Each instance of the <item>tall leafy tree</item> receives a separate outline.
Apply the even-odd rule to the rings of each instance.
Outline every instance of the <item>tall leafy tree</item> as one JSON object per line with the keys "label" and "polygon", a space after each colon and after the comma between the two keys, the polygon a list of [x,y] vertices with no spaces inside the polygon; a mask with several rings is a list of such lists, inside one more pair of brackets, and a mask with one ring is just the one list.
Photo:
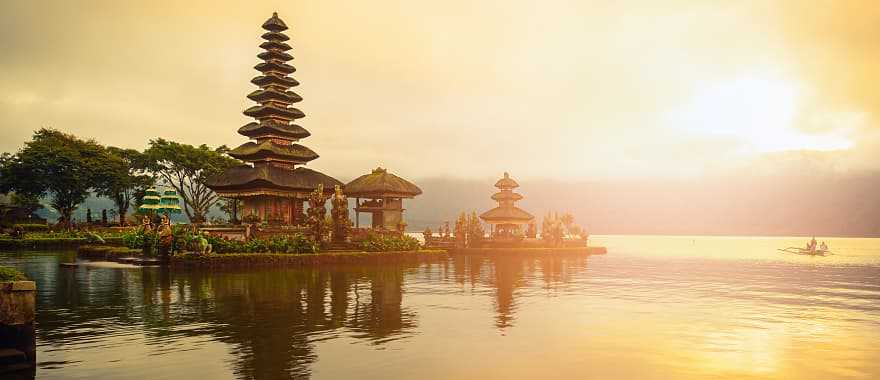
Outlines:
{"label": "tall leafy tree", "polygon": [[116,207],[120,225],[124,225],[126,216],[131,205],[138,193],[153,185],[156,180],[146,172],[148,160],[146,155],[133,149],[125,149],[114,147],[107,147],[107,162],[104,166],[105,171],[98,173],[100,178],[96,183],[96,194],[112,199]]}
{"label": "tall leafy tree", "polygon": [[21,196],[35,198],[50,197],[50,205],[60,214],[59,223],[69,225],[73,211],[86,199],[97,178],[97,174],[105,169],[108,164],[106,150],[93,140],[83,140],[71,135],[52,129],[43,128],[35,132],[31,141],[27,142],[24,148],[15,154],[5,156],[0,165],[0,192],[14,191]]}
{"label": "tall leafy tree", "polygon": [[161,180],[175,189],[184,202],[183,209],[190,221],[197,223],[205,221],[207,212],[219,199],[218,195],[204,184],[207,179],[222,172],[232,166],[242,163],[225,155],[228,150],[227,146],[221,146],[215,149],[211,149],[205,145],[195,146],[159,139],[151,140],[149,149],[144,152],[147,157],[149,170],[156,174]]}

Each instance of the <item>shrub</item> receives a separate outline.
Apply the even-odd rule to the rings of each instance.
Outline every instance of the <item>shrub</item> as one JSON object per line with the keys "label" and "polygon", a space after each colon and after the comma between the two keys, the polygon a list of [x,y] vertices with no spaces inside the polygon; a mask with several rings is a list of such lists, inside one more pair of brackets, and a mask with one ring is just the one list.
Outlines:
{"label": "shrub", "polygon": [[27,279],[25,275],[17,269],[9,267],[0,267],[0,282],[17,281],[21,281]]}
{"label": "shrub", "polygon": [[136,230],[131,230],[122,234],[122,240],[125,247],[132,249],[142,249],[144,245],[144,235],[142,231]]}
{"label": "shrub", "polygon": [[44,224],[15,224],[12,228],[19,228],[26,232],[44,232],[49,230],[48,225]]}
{"label": "shrub", "polygon": [[264,239],[257,238],[246,241],[233,240],[211,235],[205,237],[212,246],[213,252],[218,253],[313,253],[319,251],[316,245],[303,235],[297,234],[293,235],[279,235]]}
{"label": "shrub", "polygon": [[362,249],[369,252],[388,251],[411,251],[421,249],[418,240],[408,235],[389,235],[370,232],[365,240],[362,241]]}

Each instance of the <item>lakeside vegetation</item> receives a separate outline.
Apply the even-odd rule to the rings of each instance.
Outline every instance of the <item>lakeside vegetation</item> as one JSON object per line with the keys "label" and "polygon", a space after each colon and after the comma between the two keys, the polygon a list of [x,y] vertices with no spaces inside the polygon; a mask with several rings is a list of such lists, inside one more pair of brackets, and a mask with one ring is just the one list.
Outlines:
{"label": "lakeside vegetation", "polygon": [[0,266],[0,282],[20,281],[27,280],[27,277],[20,271],[14,268],[2,266]]}
{"label": "lakeside vegetation", "polygon": [[10,202],[30,215],[43,207],[43,198],[59,214],[58,225],[71,228],[73,212],[92,194],[112,200],[116,207],[112,213],[118,225],[125,225],[131,208],[140,206],[146,190],[159,182],[176,190],[183,201],[183,211],[191,222],[204,222],[209,209],[221,200],[204,185],[205,179],[241,162],[225,155],[229,148],[222,146],[212,149],[205,145],[197,146],[182,144],[158,138],[150,141],[147,149],[143,151],[104,146],[93,140],[87,140],[52,129],[44,128],[35,132],[32,138],[16,154],[4,153],[0,156],[0,193],[11,193]]}

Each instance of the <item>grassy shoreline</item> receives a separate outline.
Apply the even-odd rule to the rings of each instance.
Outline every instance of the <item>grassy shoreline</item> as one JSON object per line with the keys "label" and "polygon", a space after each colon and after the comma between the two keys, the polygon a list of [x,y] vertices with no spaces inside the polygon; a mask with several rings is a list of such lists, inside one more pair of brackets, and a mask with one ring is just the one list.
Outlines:
{"label": "grassy shoreline", "polygon": [[[75,248],[89,243],[86,238],[54,238],[32,237],[27,237],[20,239],[4,238],[0,238],[0,249],[13,250],[53,249],[66,249]],[[107,237],[105,240],[107,245],[118,246],[122,246],[122,239],[117,237]]]}
{"label": "grassy shoreline", "polygon": [[[434,260],[446,257],[447,251],[438,249],[426,249],[422,250],[379,252],[351,251],[328,251],[312,254],[268,253],[230,253],[201,255],[194,253],[177,253],[171,257],[170,266],[175,267],[242,267],[265,266],[293,266],[337,264],[389,263]],[[101,245],[81,245],[77,251],[77,256],[85,258],[115,260],[120,258],[133,256],[138,257],[142,256],[142,251],[121,247]]]}

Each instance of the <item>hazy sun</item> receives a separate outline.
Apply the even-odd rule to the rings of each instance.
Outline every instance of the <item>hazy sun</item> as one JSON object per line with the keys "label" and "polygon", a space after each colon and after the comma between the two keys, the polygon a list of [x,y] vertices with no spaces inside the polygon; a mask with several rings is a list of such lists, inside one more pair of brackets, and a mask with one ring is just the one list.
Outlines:
{"label": "hazy sun", "polygon": [[690,100],[667,115],[674,128],[683,130],[691,134],[730,139],[739,145],[742,153],[759,153],[790,150],[823,150],[844,149],[853,146],[851,141],[830,128],[822,133],[806,133],[802,124],[809,121],[803,115],[812,113],[805,106],[805,90],[800,84],[782,79],[771,79],[760,77],[741,77],[735,79],[705,84],[697,88]]}

